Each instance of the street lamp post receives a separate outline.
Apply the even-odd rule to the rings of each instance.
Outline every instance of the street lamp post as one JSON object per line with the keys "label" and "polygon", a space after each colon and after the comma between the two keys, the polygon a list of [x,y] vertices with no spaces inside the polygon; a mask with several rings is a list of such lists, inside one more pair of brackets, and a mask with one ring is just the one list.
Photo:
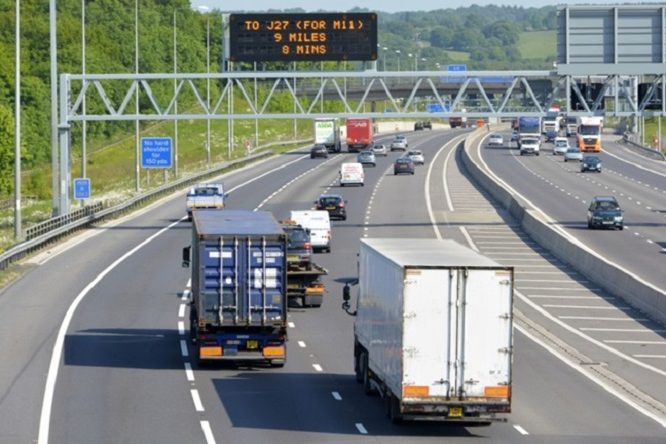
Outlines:
{"label": "street lamp post", "polygon": [[[81,0],[81,46],[82,50],[81,71],[84,76],[86,73],[86,34],[85,30],[86,22],[86,6],[85,4],[86,0]],[[84,119],[82,122],[81,157],[81,177],[86,178],[87,156],[87,123]],[[82,108],[82,113],[85,117],[86,111],[86,98],[84,93],[81,104]],[[81,200],[81,207],[84,203],[84,200]]]}
{"label": "street lamp post", "polygon": [[16,241],[20,241],[22,237],[21,204],[21,160],[20,156],[21,134],[21,116],[20,99],[21,95],[20,66],[20,0],[16,0],[15,25],[15,153],[14,164],[15,168],[14,193],[15,200],[14,217],[14,236]]}
{"label": "street lamp post", "polygon": [[396,50],[395,52],[397,55],[398,69],[399,72],[401,70],[400,65],[400,56],[401,52],[400,50]]}
{"label": "street lamp post", "polygon": [[[135,188],[138,193],[140,190],[140,122],[137,117],[135,124]],[[135,73],[139,74],[139,13],[138,0],[135,0]],[[139,88],[137,83],[135,95],[135,113],[138,117],[140,111],[139,102]]]}
{"label": "street lamp post", "polygon": [[[207,93],[206,98],[207,114],[210,114],[210,17],[208,13],[209,8],[203,5],[196,8],[200,11],[206,14],[206,67],[207,77],[206,81]],[[207,165],[209,169],[211,166],[211,121],[210,115],[206,122],[207,127],[206,138],[206,143]]]}
{"label": "street lamp post", "polygon": [[[174,175],[176,179],[178,176],[178,122],[177,118],[178,112],[177,87],[178,80],[174,76],[174,118],[174,139],[173,143],[174,149]],[[174,75],[177,75],[177,15],[178,7],[173,12],[173,63]]]}
{"label": "street lamp post", "polygon": [[382,47],[383,52],[382,55],[383,71],[386,71],[386,51],[389,49],[386,47]]}

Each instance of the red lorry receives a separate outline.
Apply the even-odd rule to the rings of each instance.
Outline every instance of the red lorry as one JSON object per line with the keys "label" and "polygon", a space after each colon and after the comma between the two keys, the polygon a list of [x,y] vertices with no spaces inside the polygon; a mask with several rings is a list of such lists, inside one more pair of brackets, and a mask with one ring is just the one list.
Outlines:
{"label": "red lorry", "polygon": [[373,141],[373,121],[369,118],[355,118],[346,120],[346,133],[347,131],[346,139],[347,147],[349,152],[358,152],[364,149],[372,147]]}

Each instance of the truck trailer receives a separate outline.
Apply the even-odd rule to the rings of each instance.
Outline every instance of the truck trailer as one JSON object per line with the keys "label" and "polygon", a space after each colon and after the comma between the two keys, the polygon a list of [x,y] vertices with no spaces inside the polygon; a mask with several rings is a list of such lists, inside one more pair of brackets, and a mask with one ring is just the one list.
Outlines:
{"label": "truck trailer", "polygon": [[364,149],[371,147],[374,141],[373,128],[373,121],[369,118],[351,118],[346,120],[346,139],[347,147],[349,152],[358,152]]}
{"label": "truck trailer", "polygon": [[213,360],[262,361],[277,367],[283,366],[286,360],[287,314],[287,272],[286,235],[280,225],[269,212],[238,210],[201,210],[193,213],[191,246],[183,248],[183,266],[191,268],[192,291],[190,309],[190,333],[192,341],[196,346],[196,356],[200,362]]}
{"label": "truck trailer", "polygon": [[328,152],[332,152],[337,153],[341,152],[341,143],[338,125],[336,118],[319,118],[314,120],[314,129],[315,139],[314,143],[323,145],[327,148]]}
{"label": "truck trailer", "polygon": [[354,316],[354,362],[355,376],[367,395],[380,393],[390,421],[414,420],[489,423],[503,419],[497,415],[511,412],[512,356],[512,328],[513,268],[501,265],[451,240],[361,238],[359,261],[359,291],[355,311],[350,310],[350,286],[346,283],[343,293],[343,309]]}

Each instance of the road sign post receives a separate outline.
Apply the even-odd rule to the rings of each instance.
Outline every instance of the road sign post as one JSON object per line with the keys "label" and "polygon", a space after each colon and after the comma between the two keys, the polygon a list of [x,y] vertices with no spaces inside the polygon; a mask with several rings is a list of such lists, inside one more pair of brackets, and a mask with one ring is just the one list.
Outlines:
{"label": "road sign post", "polygon": [[141,167],[147,169],[165,169],[172,168],[173,164],[173,150],[172,139],[169,137],[145,137],[141,139]]}

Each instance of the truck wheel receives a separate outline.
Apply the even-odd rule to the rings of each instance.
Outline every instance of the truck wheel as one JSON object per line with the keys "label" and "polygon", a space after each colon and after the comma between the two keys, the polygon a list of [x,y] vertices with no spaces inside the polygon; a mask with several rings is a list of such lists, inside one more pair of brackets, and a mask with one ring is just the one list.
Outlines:
{"label": "truck wheel", "polygon": [[386,399],[387,407],[387,416],[392,424],[398,424],[402,422],[402,416],[400,412],[400,408],[398,399],[389,392]]}
{"label": "truck wheel", "polygon": [[354,366],[355,378],[358,383],[364,382],[363,381],[362,365],[361,362],[362,352],[360,352],[354,355]]}
{"label": "truck wheel", "polygon": [[376,394],[376,392],[373,388],[371,381],[367,352],[362,354],[362,360],[363,368],[362,366],[363,386],[364,394],[368,396],[372,396]]}

